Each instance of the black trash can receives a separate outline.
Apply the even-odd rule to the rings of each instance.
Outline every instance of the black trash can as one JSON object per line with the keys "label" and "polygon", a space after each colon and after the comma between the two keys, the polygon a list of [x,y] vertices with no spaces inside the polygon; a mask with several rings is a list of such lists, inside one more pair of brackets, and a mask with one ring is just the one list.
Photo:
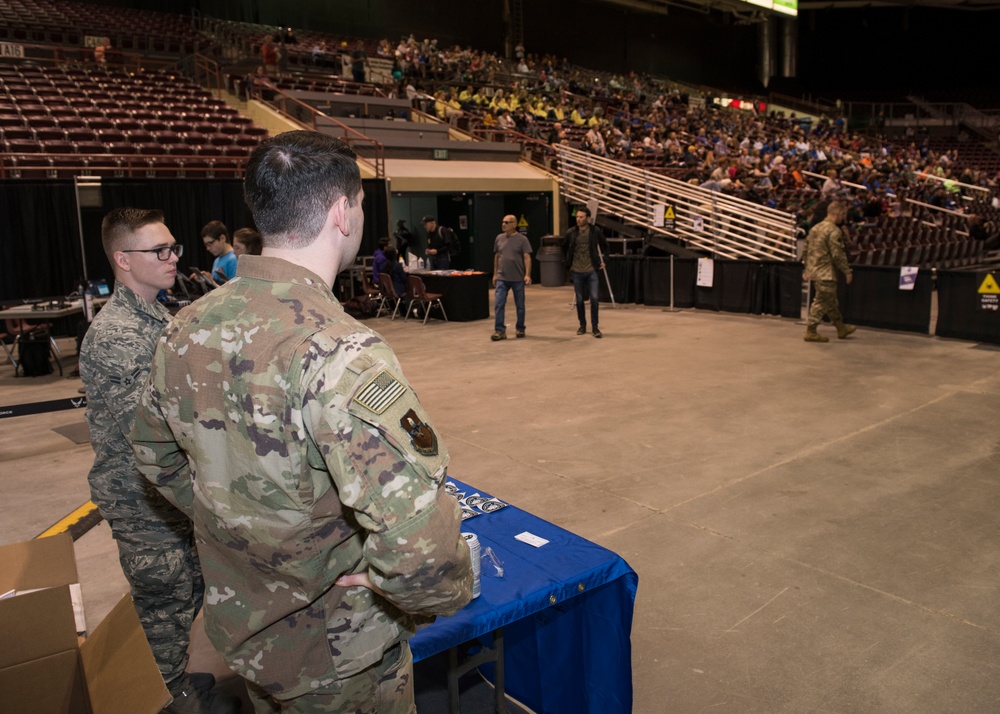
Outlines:
{"label": "black trash can", "polygon": [[563,263],[562,236],[542,236],[541,245],[536,256],[540,267],[541,285],[547,287],[559,287],[565,285],[567,278],[566,271]]}

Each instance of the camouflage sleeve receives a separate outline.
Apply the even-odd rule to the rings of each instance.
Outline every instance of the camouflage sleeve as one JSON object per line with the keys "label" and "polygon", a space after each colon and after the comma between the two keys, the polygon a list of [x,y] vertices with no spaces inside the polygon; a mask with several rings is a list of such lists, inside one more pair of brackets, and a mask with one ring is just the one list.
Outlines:
{"label": "camouflage sleeve", "polygon": [[148,382],[141,395],[131,436],[131,442],[137,469],[150,482],[176,507],[193,520],[193,492],[189,463],[186,455],[178,444],[169,426],[162,410],[160,396],[164,386],[166,343],[161,340],[156,349]]}
{"label": "camouflage sleeve", "polygon": [[363,553],[371,580],[394,606],[413,615],[451,615],[470,601],[472,579],[469,549],[460,536],[461,513],[457,501],[443,490],[448,454],[387,346],[381,347],[370,348],[345,366],[329,362],[319,366],[303,395],[303,418],[324,459],[344,505],[351,509],[359,525],[367,532]]}
{"label": "camouflage sleeve", "polygon": [[847,276],[851,275],[852,271],[847,258],[843,237],[843,233],[839,228],[829,232],[827,239],[829,243],[829,249],[833,265],[842,273]]}
{"label": "camouflage sleeve", "polygon": [[[148,373],[148,365],[140,358],[129,335],[118,334],[113,338],[95,339],[88,344],[88,349],[81,355],[80,366],[81,376],[86,385],[91,409],[95,410],[99,407],[102,412],[110,417],[121,437],[127,437],[131,431],[139,398]],[[112,429],[110,422],[104,420],[105,426]],[[105,439],[111,435],[104,434]]]}

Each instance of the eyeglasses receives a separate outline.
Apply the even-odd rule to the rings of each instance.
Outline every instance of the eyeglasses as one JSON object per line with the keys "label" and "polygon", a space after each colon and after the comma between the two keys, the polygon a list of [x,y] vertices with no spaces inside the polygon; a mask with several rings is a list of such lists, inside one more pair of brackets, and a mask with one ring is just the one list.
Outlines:
{"label": "eyeglasses", "polygon": [[122,253],[154,253],[159,261],[165,261],[169,260],[171,253],[179,258],[182,256],[184,251],[184,246],[180,244],[174,244],[172,245],[149,249],[141,249],[123,250]]}

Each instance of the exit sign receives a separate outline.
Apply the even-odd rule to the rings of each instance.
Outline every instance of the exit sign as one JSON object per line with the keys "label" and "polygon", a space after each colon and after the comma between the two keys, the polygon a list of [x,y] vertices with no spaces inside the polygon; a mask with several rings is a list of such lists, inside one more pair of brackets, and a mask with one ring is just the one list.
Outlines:
{"label": "exit sign", "polygon": [[436,160],[449,160],[449,154],[448,149],[433,149],[433,158]]}

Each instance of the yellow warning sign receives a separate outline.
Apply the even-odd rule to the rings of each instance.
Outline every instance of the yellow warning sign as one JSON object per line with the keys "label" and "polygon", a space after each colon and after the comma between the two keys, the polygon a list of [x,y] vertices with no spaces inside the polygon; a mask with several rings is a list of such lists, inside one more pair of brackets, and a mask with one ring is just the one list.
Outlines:
{"label": "yellow warning sign", "polygon": [[521,215],[517,225],[518,228],[527,228],[529,225],[523,213]]}
{"label": "yellow warning sign", "polygon": [[978,290],[978,294],[991,294],[996,295],[1000,294],[1000,286],[992,273],[986,275]]}
{"label": "yellow warning sign", "polygon": [[676,216],[675,215],[674,207],[671,205],[666,205],[664,212],[664,220],[675,220]]}

